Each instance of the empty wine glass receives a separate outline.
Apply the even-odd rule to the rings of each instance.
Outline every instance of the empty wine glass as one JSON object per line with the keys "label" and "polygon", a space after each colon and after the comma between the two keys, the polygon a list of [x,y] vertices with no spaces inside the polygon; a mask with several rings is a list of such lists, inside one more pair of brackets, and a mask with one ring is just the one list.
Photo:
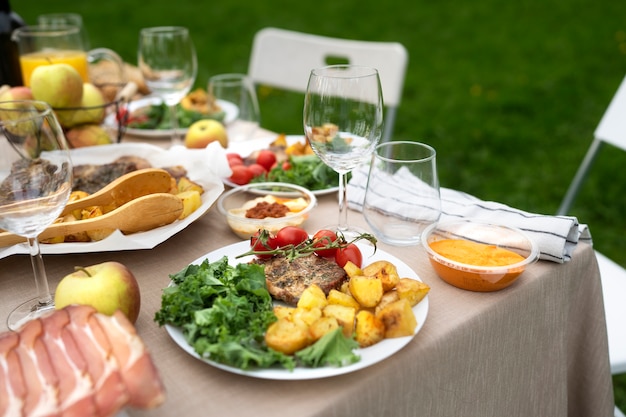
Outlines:
{"label": "empty wine glass", "polygon": [[37,292],[36,297],[16,307],[9,315],[7,321],[7,327],[15,331],[24,323],[54,308],[53,298],[50,292],[38,241],[38,235],[60,215],[68,200],[72,186],[72,167],[69,148],[60,126],[52,110],[47,103],[36,101],[9,101],[0,103],[0,138],[1,142],[0,173],[0,228],[24,237],[29,245]]}
{"label": "empty wine glass", "polygon": [[337,226],[327,226],[346,235],[351,235],[362,232],[354,227],[349,226],[347,218],[347,174],[357,166],[370,159],[372,152],[382,136],[383,124],[383,96],[378,71],[374,68],[350,65],[335,65],[312,70],[305,95],[303,118],[305,135],[312,148],[322,161],[339,174],[339,220]]}
{"label": "empty wine glass", "polygon": [[146,84],[153,94],[160,96],[170,110],[172,134],[172,144],[182,143],[177,114],[177,105],[189,92],[194,84],[197,73],[197,58],[193,43],[187,28],[181,27],[166,26],[160,27],[143,28],[140,32],[138,52],[138,63]]}

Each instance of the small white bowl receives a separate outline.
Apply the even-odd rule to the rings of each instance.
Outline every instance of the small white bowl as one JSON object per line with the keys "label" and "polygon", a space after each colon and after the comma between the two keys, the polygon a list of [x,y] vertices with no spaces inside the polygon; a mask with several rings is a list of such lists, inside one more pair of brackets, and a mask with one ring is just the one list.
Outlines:
{"label": "small white bowl", "polygon": [[[317,205],[317,199],[311,191],[303,187],[293,184],[273,182],[253,183],[234,188],[222,194],[217,203],[218,209],[226,218],[229,225],[235,234],[243,239],[248,239],[260,229],[266,229],[273,233],[286,226],[301,226],[307,219],[311,211]],[[260,219],[245,217],[245,210],[240,209],[248,202],[266,196],[273,196],[280,202],[292,204],[293,200],[297,200],[302,209],[298,211],[292,212],[283,217],[268,217]]]}
{"label": "small white bowl", "polygon": [[[522,231],[517,228],[470,220],[459,220],[433,224],[425,230],[421,237],[422,243],[427,252],[431,264],[440,278],[451,285],[467,290],[485,292],[500,290],[509,286],[515,282],[520,274],[531,264],[538,260],[539,252],[537,245]],[[497,266],[484,266],[461,262],[447,258],[431,248],[432,243],[444,239],[458,239],[491,245],[509,250],[522,256],[523,260],[512,264]]]}

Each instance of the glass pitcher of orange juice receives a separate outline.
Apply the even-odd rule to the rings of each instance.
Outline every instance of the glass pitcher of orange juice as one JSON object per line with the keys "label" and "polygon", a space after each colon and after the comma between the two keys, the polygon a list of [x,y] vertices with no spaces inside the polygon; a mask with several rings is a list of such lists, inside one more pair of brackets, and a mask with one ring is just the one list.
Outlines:
{"label": "glass pitcher of orange juice", "polygon": [[39,66],[60,63],[67,63],[76,69],[85,82],[89,82],[89,62],[99,59],[108,59],[118,64],[121,72],[123,71],[123,64],[121,58],[110,49],[102,48],[86,51],[86,47],[79,27],[73,26],[60,26],[56,27],[42,26],[30,26],[17,29],[12,33],[12,38],[18,45],[23,82],[25,86],[30,86],[30,78],[34,69]]}

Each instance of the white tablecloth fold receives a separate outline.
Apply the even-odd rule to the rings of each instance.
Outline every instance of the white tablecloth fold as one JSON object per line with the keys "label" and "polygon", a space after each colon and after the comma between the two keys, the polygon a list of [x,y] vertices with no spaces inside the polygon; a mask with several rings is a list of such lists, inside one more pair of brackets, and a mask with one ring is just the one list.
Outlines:
{"label": "white tablecloth fold", "polygon": [[[567,216],[557,216],[529,213],[500,203],[481,200],[469,194],[442,187],[440,191],[441,195],[441,214],[440,221],[452,220],[462,218],[475,219],[519,228],[527,233],[538,245],[540,252],[540,259],[561,263],[569,261],[578,243],[584,242],[592,245],[592,238],[587,225],[579,223],[577,217]],[[369,166],[361,166],[353,171],[347,190],[349,207],[357,211],[362,211]],[[385,203],[385,211],[393,210],[393,198],[388,198]]]}

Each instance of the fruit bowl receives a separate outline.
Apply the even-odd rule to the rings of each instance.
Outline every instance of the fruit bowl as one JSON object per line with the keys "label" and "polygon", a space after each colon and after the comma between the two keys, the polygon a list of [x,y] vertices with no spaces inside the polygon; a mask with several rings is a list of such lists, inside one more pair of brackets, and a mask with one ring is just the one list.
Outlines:
{"label": "fruit bowl", "polygon": [[116,123],[112,125],[101,123],[83,123],[84,120],[103,120],[108,114],[117,115],[123,114],[121,110],[126,102],[122,99],[117,100],[99,105],[85,107],[57,108],[53,109],[65,131],[68,132],[75,128],[79,128],[86,125],[94,126],[99,126],[110,138],[114,142],[120,142],[125,132],[126,124],[124,118],[115,117]]}
{"label": "fruit bowl", "polygon": [[431,264],[440,278],[444,281],[456,287],[468,290],[482,292],[498,291],[512,285],[528,266],[537,261],[539,254],[538,247],[524,232],[517,228],[472,220],[459,220],[433,224],[423,232],[421,239]]}
{"label": "fruit bowl", "polygon": [[[253,183],[231,189],[223,194],[217,202],[218,210],[223,214],[234,233],[242,239],[248,239],[260,229],[266,229],[273,233],[286,226],[301,226],[307,219],[312,209],[316,206],[317,202],[315,195],[306,188],[292,184],[273,182]],[[270,204],[275,203],[286,206],[290,210],[285,214],[275,217],[251,218],[245,215],[251,209],[260,217],[264,214],[258,205],[261,201]]]}

